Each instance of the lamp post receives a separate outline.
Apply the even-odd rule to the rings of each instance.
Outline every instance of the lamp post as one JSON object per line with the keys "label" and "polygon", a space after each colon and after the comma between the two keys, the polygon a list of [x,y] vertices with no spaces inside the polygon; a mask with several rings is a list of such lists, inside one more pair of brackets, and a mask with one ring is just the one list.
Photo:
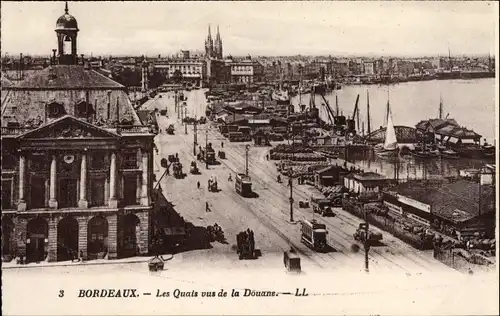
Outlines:
{"label": "lamp post", "polygon": [[193,135],[194,139],[193,146],[193,155],[196,156],[197,137],[197,120],[195,120],[194,123],[194,128]]}
{"label": "lamp post", "polygon": [[246,156],[245,171],[246,176],[248,176],[248,159],[249,145],[246,145],[245,148]]}
{"label": "lamp post", "polygon": [[208,143],[208,129],[205,130],[206,134],[206,140],[205,153],[204,151],[205,157],[204,157],[206,164],[206,169],[208,169],[207,151]]}
{"label": "lamp post", "polygon": [[365,240],[364,244],[365,256],[365,271],[368,272],[369,272],[369,257],[368,255],[370,247],[369,238],[369,225],[367,219],[367,211],[365,208],[364,212],[365,228]]}
{"label": "lamp post", "polygon": [[[184,110],[184,114],[185,112],[184,119],[186,119],[187,115],[187,108],[185,105]],[[186,120],[184,124],[185,128],[185,134],[187,134],[187,122]]]}
{"label": "lamp post", "polygon": [[[291,165],[290,170],[289,183],[290,191],[290,195],[289,199],[290,205],[290,222],[292,223],[294,222],[293,215],[293,201],[294,203],[293,194],[293,168]],[[292,164],[294,160],[294,140],[293,125],[291,125],[292,143]]]}

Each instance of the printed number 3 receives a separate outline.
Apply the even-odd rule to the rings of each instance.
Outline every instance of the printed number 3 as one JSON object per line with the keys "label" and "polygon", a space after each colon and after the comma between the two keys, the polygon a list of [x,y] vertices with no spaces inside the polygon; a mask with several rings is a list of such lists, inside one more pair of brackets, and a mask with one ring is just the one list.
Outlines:
{"label": "printed number 3", "polygon": [[64,290],[60,290],[59,293],[59,297],[64,297]]}

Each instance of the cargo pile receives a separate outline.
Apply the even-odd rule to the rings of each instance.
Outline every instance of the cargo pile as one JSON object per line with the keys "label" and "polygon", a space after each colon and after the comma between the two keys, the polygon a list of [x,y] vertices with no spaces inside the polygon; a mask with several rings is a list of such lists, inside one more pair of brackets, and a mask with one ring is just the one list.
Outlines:
{"label": "cargo pile", "polygon": [[281,162],[277,165],[278,172],[286,176],[290,176],[291,172],[295,176],[302,176],[306,180],[314,180],[314,171],[324,168],[329,165],[325,162],[310,162],[306,163],[293,161],[285,161]]}
{"label": "cargo pile", "polygon": [[281,144],[270,150],[270,160],[288,160],[309,162],[326,161],[326,157],[320,154],[316,153],[310,148],[305,147],[301,146],[293,146],[291,145]]}
{"label": "cargo pile", "polygon": [[332,200],[337,198],[342,194],[345,192],[345,188],[343,186],[339,185],[335,186],[329,187],[324,187],[320,188],[321,193],[325,196],[326,199],[328,199]]}

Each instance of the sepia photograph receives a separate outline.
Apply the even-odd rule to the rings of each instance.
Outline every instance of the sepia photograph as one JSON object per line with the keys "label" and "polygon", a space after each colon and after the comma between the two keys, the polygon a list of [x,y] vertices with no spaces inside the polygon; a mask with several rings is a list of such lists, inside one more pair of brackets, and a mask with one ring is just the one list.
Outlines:
{"label": "sepia photograph", "polygon": [[499,315],[497,160],[499,117],[498,47],[499,43],[499,2],[488,1],[1,1],[1,145],[2,315]]}

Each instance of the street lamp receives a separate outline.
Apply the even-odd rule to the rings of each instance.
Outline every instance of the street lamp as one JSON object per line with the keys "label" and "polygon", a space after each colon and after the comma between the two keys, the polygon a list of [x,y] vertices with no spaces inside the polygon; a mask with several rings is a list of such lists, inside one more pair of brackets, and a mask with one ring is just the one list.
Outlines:
{"label": "street lamp", "polygon": [[206,169],[208,169],[207,151],[208,143],[208,129],[205,130],[206,134],[206,144],[204,153],[205,157],[204,157],[206,164]]}
{"label": "street lamp", "polygon": [[185,116],[184,114],[185,126],[185,134],[187,134],[187,120],[185,120],[187,116],[187,108],[188,107],[184,106],[184,110]]}
{"label": "street lamp", "polygon": [[195,117],[194,125],[193,138],[194,136],[193,149],[193,155],[197,156],[196,155],[197,138],[197,121]]}
{"label": "street lamp", "polygon": [[246,157],[245,172],[246,176],[248,176],[248,159],[249,145],[246,145],[245,148],[246,153]]}

